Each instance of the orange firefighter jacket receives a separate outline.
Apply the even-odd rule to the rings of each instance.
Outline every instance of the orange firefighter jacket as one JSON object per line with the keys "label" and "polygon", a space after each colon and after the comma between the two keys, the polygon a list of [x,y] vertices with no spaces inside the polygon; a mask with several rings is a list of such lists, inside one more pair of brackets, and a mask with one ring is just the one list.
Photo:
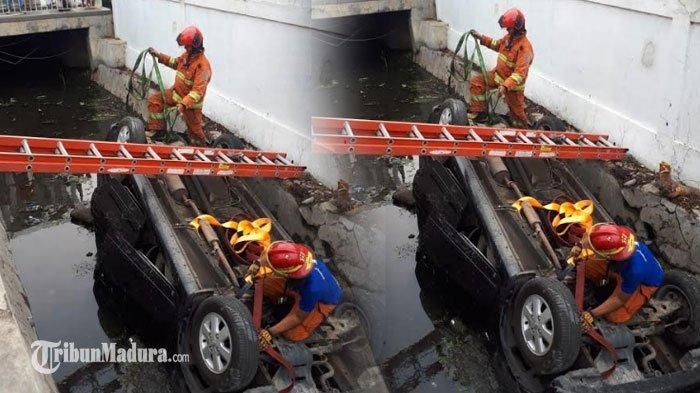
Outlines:
{"label": "orange firefighter jacket", "polygon": [[499,86],[504,85],[508,91],[523,91],[530,66],[534,58],[534,52],[531,44],[525,34],[515,37],[508,47],[511,35],[507,34],[502,39],[494,39],[487,36],[482,36],[481,43],[493,50],[498,52],[498,58],[495,70],[495,81]]}
{"label": "orange firefighter jacket", "polygon": [[173,92],[173,101],[179,104],[183,104],[187,109],[201,109],[208,85],[212,75],[210,63],[203,52],[194,55],[188,59],[188,53],[185,52],[178,57],[174,57],[164,54],[158,54],[158,58],[159,62],[175,70],[176,74],[175,84],[172,88]]}

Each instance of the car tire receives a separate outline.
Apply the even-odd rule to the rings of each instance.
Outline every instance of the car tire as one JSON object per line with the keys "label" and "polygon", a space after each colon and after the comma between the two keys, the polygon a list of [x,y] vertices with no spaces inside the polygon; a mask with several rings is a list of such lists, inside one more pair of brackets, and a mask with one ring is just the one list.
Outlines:
{"label": "car tire", "polygon": [[135,117],[128,116],[111,125],[110,129],[107,134],[105,140],[111,142],[134,143],[139,143],[146,144],[145,125],[141,120]]}
{"label": "car tire", "polygon": [[235,149],[245,149],[245,145],[241,139],[231,133],[227,132],[223,132],[217,139],[212,142],[212,147],[216,148]]}
{"label": "car tire", "polygon": [[518,347],[526,363],[539,375],[548,375],[560,373],[569,369],[578,356],[581,344],[581,331],[574,299],[570,290],[561,282],[552,278],[536,277],[527,281],[518,291],[511,316],[511,324],[514,329],[514,336]]}
{"label": "car tire", "polygon": [[449,98],[439,105],[435,116],[431,116],[432,122],[440,124],[467,125],[467,108],[465,103],[459,99]]}
{"label": "car tire", "polygon": [[665,273],[664,282],[655,294],[655,298],[662,299],[669,297],[674,297],[679,298],[685,304],[681,309],[672,314],[672,318],[677,317],[684,318],[688,322],[671,327],[666,330],[668,337],[678,345],[684,348],[696,347],[700,342],[700,281],[689,273],[676,270],[670,270]]}
{"label": "car tire", "polygon": [[[213,295],[202,302],[194,314],[190,329],[190,339],[192,359],[202,378],[213,391],[220,392],[238,391],[249,385],[255,376],[258,367],[259,353],[256,330],[253,324],[250,312],[239,300],[231,296],[225,296]],[[218,348],[228,349],[229,355],[227,361],[225,352]],[[215,352],[211,352],[213,348],[217,348]],[[225,331],[229,331],[226,338]]]}
{"label": "car tire", "polygon": [[566,131],[566,126],[563,121],[553,116],[545,115],[539,120],[534,124],[533,129],[537,130],[554,131]]}

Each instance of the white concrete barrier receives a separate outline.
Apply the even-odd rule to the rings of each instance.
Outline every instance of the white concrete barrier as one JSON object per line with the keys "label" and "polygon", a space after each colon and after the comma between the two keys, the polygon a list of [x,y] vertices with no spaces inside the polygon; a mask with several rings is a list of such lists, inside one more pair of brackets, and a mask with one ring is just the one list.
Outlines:
{"label": "white concrete barrier", "polygon": [[[449,23],[448,48],[454,48],[459,37],[463,32],[473,28],[491,36],[500,37],[503,33],[497,25],[498,17],[509,7],[519,7],[526,14],[528,35],[534,46],[535,58],[525,94],[580,129],[610,133],[614,141],[630,148],[632,154],[649,168],[656,168],[661,159],[670,162],[680,179],[691,185],[700,186],[700,133],[697,129],[700,122],[700,49],[700,1],[614,0],[506,0],[495,2],[472,0],[435,0],[438,19]],[[496,54],[486,50],[489,64],[494,64]]]}

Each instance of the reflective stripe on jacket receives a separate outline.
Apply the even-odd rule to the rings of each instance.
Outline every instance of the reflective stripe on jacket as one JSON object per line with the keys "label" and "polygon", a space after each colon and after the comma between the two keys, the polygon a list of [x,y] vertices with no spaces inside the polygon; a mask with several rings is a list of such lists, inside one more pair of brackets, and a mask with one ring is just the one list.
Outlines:
{"label": "reflective stripe on jacket", "polygon": [[186,52],[178,57],[173,57],[163,54],[159,54],[158,58],[159,62],[167,66],[176,70],[176,78],[173,87],[173,102],[181,103],[188,109],[201,109],[208,85],[212,77],[211,67],[208,60],[203,52],[194,55],[188,59],[188,54]]}
{"label": "reflective stripe on jacket", "polygon": [[523,91],[530,67],[534,58],[534,52],[530,42],[525,34],[515,37],[509,48],[506,46],[511,38],[507,33],[502,39],[494,39],[484,35],[481,40],[482,44],[499,53],[497,63],[495,69],[495,82],[499,85],[505,86],[508,91]]}

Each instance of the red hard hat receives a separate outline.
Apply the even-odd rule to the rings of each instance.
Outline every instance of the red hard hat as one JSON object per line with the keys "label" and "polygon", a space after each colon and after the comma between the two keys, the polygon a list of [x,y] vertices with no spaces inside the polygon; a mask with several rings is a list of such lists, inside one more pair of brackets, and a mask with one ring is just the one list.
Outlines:
{"label": "red hard hat", "polygon": [[505,28],[519,30],[523,30],[525,27],[525,16],[518,8],[512,8],[508,10],[500,17],[498,22],[501,28]]}
{"label": "red hard hat", "polygon": [[314,266],[314,259],[313,254],[310,249],[303,245],[287,241],[278,241],[272,243],[264,252],[262,257],[263,261],[267,263],[274,272],[282,276],[294,279],[304,278],[310,273]]}
{"label": "red hard hat", "polygon": [[595,225],[589,230],[588,239],[592,249],[597,254],[611,260],[620,261],[628,259],[636,250],[636,238],[632,230],[627,227],[604,223],[600,223]]}
{"label": "red hard hat", "polygon": [[203,36],[201,32],[197,27],[193,26],[189,26],[184,29],[177,37],[177,42],[179,46],[190,46],[196,48],[201,48],[203,45]]}

